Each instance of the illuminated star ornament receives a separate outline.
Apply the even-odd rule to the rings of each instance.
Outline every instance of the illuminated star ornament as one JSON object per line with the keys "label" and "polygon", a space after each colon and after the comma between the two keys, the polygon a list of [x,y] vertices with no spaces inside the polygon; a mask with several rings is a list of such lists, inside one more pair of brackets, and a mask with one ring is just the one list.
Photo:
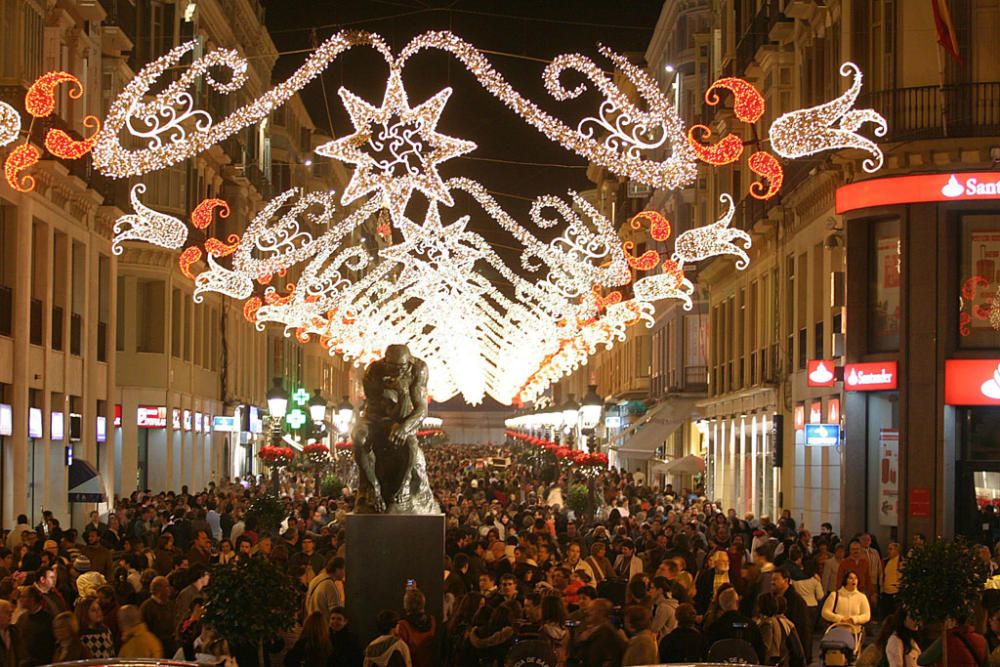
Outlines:
{"label": "illuminated star ornament", "polygon": [[[300,342],[316,340],[330,353],[361,366],[381,357],[388,345],[403,342],[430,366],[429,393],[442,401],[459,394],[472,405],[489,395],[504,404],[530,402],[597,352],[626,340],[630,326],[653,325],[656,305],[670,299],[691,310],[695,285],[685,275],[690,265],[716,257],[732,258],[737,269],[748,268],[751,236],[740,227],[733,196],[721,194],[722,215],[713,223],[672,236],[671,222],[658,211],[645,211],[631,219],[631,239],[620,238],[618,226],[580,192],[535,197],[525,217],[517,219],[480,183],[461,176],[442,178],[440,166],[477,148],[475,143],[437,130],[453,90],[445,88],[413,107],[403,87],[407,64],[421,51],[436,50],[464,65],[478,85],[543,137],[624,179],[666,191],[686,187],[697,178],[699,160],[717,167],[744,159],[743,131],[713,137],[709,126],[685,127],[668,96],[648,72],[605,46],[598,51],[614,68],[578,54],[559,54],[540,73],[545,90],[557,103],[580,98],[585,92],[599,99],[590,112],[569,111],[561,118],[517,91],[474,45],[447,31],[425,32],[394,52],[377,34],[343,30],[316,47],[296,71],[255,100],[245,95],[248,61],[233,49],[215,49],[181,64],[198,46],[189,41],[146,65],[113,101],[103,122],[84,141],[56,146],[68,155],[92,149],[94,167],[107,178],[138,177],[185,161],[268,117],[348,50],[367,48],[384,57],[389,72],[378,107],[343,88],[338,92],[354,131],[318,147],[317,154],[355,167],[344,192],[288,189],[263,204],[244,229],[205,231],[225,226],[230,207],[223,199],[205,198],[189,215],[200,242],[190,243],[188,222],[142,204],[143,184],[132,186],[132,212],[119,218],[112,250],[121,254],[124,241],[141,241],[177,251],[180,270],[193,281],[195,303],[212,292],[241,302],[244,317],[261,331],[272,324]],[[860,71],[848,62],[840,72],[855,75],[848,92],[830,103],[781,115],[769,128],[770,152],[754,149],[745,162],[758,179],[750,183],[748,195],[765,200],[779,195],[784,173],[781,161],[826,150],[861,147],[876,158],[865,169],[882,164],[879,148],[856,130],[871,121],[879,135],[885,121],[871,109],[852,109],[860,88]],[[704,96],[710,106],[731,102],[735,118],[751,127],[764,116],[764,99],[750,82],[730,77],[715,81]],[[11,150],[4,172],[11,185],[30,187],[29,169],[41,156],[28,142]],[[206,97],[193,91],[203,87],[246,100],[219,119],[199,106]],[[37,86],[35,112],[46,112],[53,87],[75,81],[57,72]],[[0,143],[15,141],[21,122],[0,106]],[[495,244],[469,224],[474,219],[510,236],[509,246]],[[355,243],[356,231],[376,220],[380,248]],[[306,423],[306,413],[298,407],[285,418],[293,428]],[[651,242],[638,256],[636,235],[648,235]],[[501,255],[495,247],[509,247],[517,252]],[[304,392],[292,398],[301,404],[309,398]]]}
{"label": "illuminated star ornament", "polygon": [[332,141],[317,148],[316,154],[357,165],[353,175],[341,198],[345,205],[370,192],[381,191],[386,199],[385,203],[391,212],[401,212],[415,188],[432,200],[439,200],[450,206],[453,202],[437,170],[437,164],[476,149],[475,143],[440,134],[435,129],[445,105],[452,91],[447,87],[415,108],[410,108],[399,71],[391,71],[381,107],[376,108],[344,88],[339,89],[339,94],[349,114],[355,130],[353,134]]}

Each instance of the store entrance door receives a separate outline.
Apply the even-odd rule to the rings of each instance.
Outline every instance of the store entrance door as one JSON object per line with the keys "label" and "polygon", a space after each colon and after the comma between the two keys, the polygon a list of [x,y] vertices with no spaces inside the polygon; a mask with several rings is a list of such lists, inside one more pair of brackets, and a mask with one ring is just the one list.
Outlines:
{"label": "store entrance door", "polygon": [[986,540],[991,544],[1000,538],[1000,475],[1000,407],[968,407],[959,409],[958,417],[960,438],[958,460],[955,469],[955,533],[977,541]]}

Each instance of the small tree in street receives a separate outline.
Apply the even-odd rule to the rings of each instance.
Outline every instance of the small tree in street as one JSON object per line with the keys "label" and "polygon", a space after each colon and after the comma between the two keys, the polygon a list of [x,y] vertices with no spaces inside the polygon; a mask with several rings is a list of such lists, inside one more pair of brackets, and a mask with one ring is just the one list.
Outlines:
{"label": "small tree in street", "polygon": [[[975,553],[968,543],[961,539],[952,541],[939,539],[934,542],[915,549],[904,562],[901,571],[900,587],[897,599],[913,619],[925,625],[944,624],[949,618],[963,619],[973,613],[979,601],[989,573],[985,564]],[[947,664],[945,628],[942,632],[943,662]]]}
{"label": "small tree in street", "polygon": [[264,647],[294,624],[295,614],[301,602],[290,575],[259,554],[249,558],[237,559],[226,565],[212,567],[209,586],[205,590],[206,599],[205,622],[215,629],[236,650],[256,650],[259,665],[264,666]]}

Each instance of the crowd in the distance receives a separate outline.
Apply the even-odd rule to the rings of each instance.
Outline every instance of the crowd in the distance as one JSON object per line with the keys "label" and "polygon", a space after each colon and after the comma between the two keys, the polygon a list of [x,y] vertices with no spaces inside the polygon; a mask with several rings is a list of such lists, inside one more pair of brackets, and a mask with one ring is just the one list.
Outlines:
{"label": "crowd in the distance", "polygon": [[[400,591],[399,608],[382,610],[375,620],[380,635],[362,641],[348,624],[351,600],[345,595],[344,521],[353,501],[349,491],[334,499],[312,494],[312,479],[285,476],[281,489],[288,516],[274,535],[262,532],[245,510],[268,486],[236,481],[214,485],[198,493],[137,493],[119,500],[109,514],[92,513],[86,525],[64,530],[48,512],[39,526],[29,526],[24,516],[8,533],[0,557],[0,667],[41,664],[87,658],[179,658],[207,664],[256,664],[256,655],[241,656],[202,619],[213,565],[244,558],[266,558],[291,574],[303,600],[292,630],[265,647],[269,665],[496,667],[531,658],[531,664],[601,666],[713,661],[743,657],[744,661],[798,667],[817,660],[815,638],[827,623],[871,634],[859,664],[911,667],[938,662],[940,649],[922,650],[917,626],[895,604],[905,550],[893,543],[881,549],[867,533],[842,541],[827,523],[814,535],[785,512],[778,518],[741,516],[704,499],[701,489],[651,488],[640,476],[607,469],[588,479],[569,469],[540,470],[514,453],[507,466],[490,465],[490,458],[511,456],[507,448],[467,445],[439,445],[426,448],[428,474],[447,521],[443,617],[429,615],[424,592],[415,587]],[[949,664],[985,665],[1000,641],[1000,615],[991,615],[982,635],[961,622],[948,644]],[[572,484],[590,489],[597,516],[576,515],[566,507]]]}

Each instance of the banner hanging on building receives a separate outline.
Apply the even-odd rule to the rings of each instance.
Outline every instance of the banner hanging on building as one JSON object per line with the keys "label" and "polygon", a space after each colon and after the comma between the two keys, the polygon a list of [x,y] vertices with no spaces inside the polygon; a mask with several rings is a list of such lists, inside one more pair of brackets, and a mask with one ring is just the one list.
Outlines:
{"label": "banner hanging on building", "polygon": [[898,522],[899,434],[898,429],[879,429],[879,456],[880,460],[878,496],[879,508],[879,524],[885,526],[897,526]]}

